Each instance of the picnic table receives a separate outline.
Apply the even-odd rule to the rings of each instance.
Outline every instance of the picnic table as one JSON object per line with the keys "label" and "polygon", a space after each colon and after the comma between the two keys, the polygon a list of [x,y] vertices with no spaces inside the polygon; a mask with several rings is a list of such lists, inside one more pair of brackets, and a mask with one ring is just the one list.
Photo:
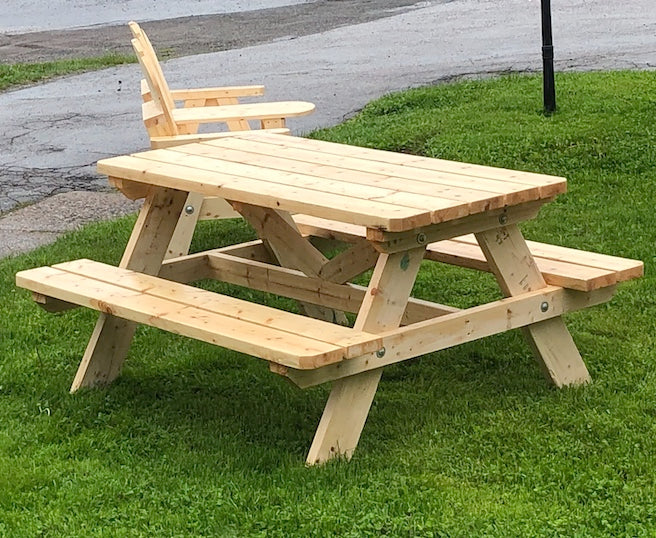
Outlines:
{"label": "picnic table", "polygon": [[[138,322],[268,360],[272,370],[304,388],[330,381],[334,383],[307,459],[312,464],[354,452],[385,366],[521,326],[547,376],[558,386],[587,383],[589,373],[563,321],[562,314],[610,300],[617,282],[642,275],[642,262],[525,241],[517,224],[536,216],[541,206],[566,190],[565,178],[467,164],[254,131],[219,139],[105,159],[97,167],[129,198],[146,198],[118,268],[85,259],[19,272],[16,283],[33,291],[36,301],[53,312],[80,305],[102,312],[74,380],[72,390],[110,382],[118,375]],[[505,298],[463,310],[410,297],[421,262],[426,258],[487,271],[495,274]],[[172,258],[175,245],[170,243],[177,224],[197,211],[210,218],[212,197],[224,199],[253,226],[260,240]],[[207,277],[296,299],[303,316],[193,287],[187,284]],[[349,245],[329,259],[310,241],[309,236],[345,241]],[[373,267],[373,274],[366,288],[348,282]],[[196,193],[203,202],[195,206],[188,202],[188,193]],[[351,327],[345,312],[358,313]]]}

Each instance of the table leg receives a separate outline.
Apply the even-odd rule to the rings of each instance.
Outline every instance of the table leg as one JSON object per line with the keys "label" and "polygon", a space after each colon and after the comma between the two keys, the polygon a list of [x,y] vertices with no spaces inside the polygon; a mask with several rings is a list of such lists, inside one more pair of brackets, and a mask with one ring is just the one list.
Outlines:
{"label": "table leg", "polygon": [[[167,251],[168,246],[184,206],[187,196],[186,192],[162,188],[153,188],[144,203],[119,266],[146,274],[157,275]],[[107,314],[101,314],[95,328],[73,382],[71,393],[83,387],[91,387],[111,382],[118,376],[132,339],[136,327],[136,323],[123,320]]]}
{"label": "table leg", "polygon": [[[502,290],[506,296],[513,296],[525,292],[544,288],[546,284],[538,268],[520,231],[516,225],[510,225],[493,230],[477,233],[476,237]],[[557,387],[586,383],[590,380],[590,376],[575,344],[561,317],[557,317],[527,326],[523,330],[536,357],[547,375]]]}
{"label": "table leg", "polygon": [[[382,367],[335,381],[307,458],[307,463],[311,465],[324,462],[336,457],[350,458],[357,445],[382,373]],[[375,333],[398,327],[404,312],[422,260],[425,252],[423,248],[416,248],[411,251],[380,255],[354,327],[358,330]]]}

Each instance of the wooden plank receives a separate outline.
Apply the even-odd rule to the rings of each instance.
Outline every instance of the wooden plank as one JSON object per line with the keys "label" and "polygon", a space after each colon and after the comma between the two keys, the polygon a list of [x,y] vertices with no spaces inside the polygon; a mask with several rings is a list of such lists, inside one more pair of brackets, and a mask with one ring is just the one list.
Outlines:
{"label": "wooden plank", "polygon": [[317,275],[323,279],[335,282],[347,282],[360,275],[375,265],[379,255],[369,242],[362,240],[323,264]]}
{"label": "wooden plank", "polygon": [[[379,382],[382,372],[380,368],[337,380],[333,386],[307,458],[307,463],[311,465],[325,462],[336,457],[350,458],[357,445]],[[417,248],[412,251],[380,256],[355,324],[355,329],[369,332],[382,332],[399,325],[404,311],[423,256],[423,248]]]}
{"label": "wooden plank", "polygon": [[[233,203],[233,207],[242,214],[247,221],[251,224],[275,258],[282,266],[299,270],[310,276],[317,276],[321,267],[328,261],[307,239],[301,236],[289,214],[274,210],[246,204]],[[343,325],[348,324],[348,320],[343,312],[312,303],[300,302],[299,309],[308,316]]]}
{"label": "wooden plank", "polygon": [[[241,259],[231,255],[215,251],[206,253],[209,269],[202,275],[224,282],[274,294],[347,312],[358,312],[364,298],[366,288],[352,284],[338,284],[321,279],[307,276],[300,271],[276,266],[252,260]],[[408,324],[453,312],[459,309],[422,300],[410,298],[401,324]],[[186,259],[182,258],[176,263],[184,263]],[[164,265],[175,264],[174,259]]]}
{"label": "wooden plank", "polygon": [[300,232],[305,235],[352,243],[362,238],[366,237],[366,227],[341,222],[302,214],[295,214],[293,218]]}
{"label": "wooden plank", "polygon": [[73,275],[60,269],[46,267],[24,272],[20,278],[21,285],[30,288],[36,288],[41,293],[92,308],[115,317],[145,324],[248,354],[296,368],[312,368],[342,360],[344,351],[342,347],[284,332],[268,327],[219,314],[202,308],[118,286],[80,275]]}
{"label": "wooden plank", "polygon": [[[506,296],[518,295],[528,291],[544,288],[546,284],[534,260],[524,239],[516,225],[510,225],[493,230],[476,233],[476,237],[501,288]],[[586,367],[562,319],[558,317],[545,321],[529,325],[524,330],[525,335],[545,373],[556,386],[576,385],[589,382],[590,377]]]}
{"label": "wooden plank", "polygon": [[211,99],[233,97],[241,97],[260,96],[264,95],[265,86],[261,85],[250,85],[246,86],[214,87],[170,90],[171,95],[174,100],[201,99]]}
{"label": "wooden plank", "polygon": [[[560,286],[581,291],[588,291],[627,280],[640,277],[644,271],[644,263],[639,261],[531,241],[527,241],[530,250],[547,284]],[[489,265],[474,236],[469,235],[427,244],[426,259],[483,271],[490,271]],[[303,234],[350,242],[354,241],[366,234],[366,229],[360,226],[350,225],[304,215],[295,215],[294,218]]]}
{"label": "wooden plank", "polygon": [[[363,349],[376,350],[381,342],[369,335],[342,326],[325,323],[318,320],[301,318],[296,314],[222,295],[193,287],[130,271],[88,260],[77,260],[56,265],[52,268],[62,270],[68,274],[99,282],[103,285],[124,289],[142,294],[145,301],[149,301],[151,296],[181,305],[172,307],[177,310],[188,307],[214,313],[227,318],[235,319],[278,331],[280,338],[294,338],[301,333],[304,338],[336,346],[344,347],[344,357],[349,358],[361,354]],[[217,327],[217,333],[223,328]],[[77,278],[70,278],[74,283]]]}
{"label": "wooden plank", "polygon": [[[602,269],[618,273],[618,280],[622,281],[642,277],[644,265],[642,261],[625,258],[594,252],[582,250],[551,244],[532,241],[526,241],[533,256],[539,258],[570,263],[586,267]],[[470,234],[454,238],[456,242],[479,246],[474,235]]]}
{"label": "wooden plank", "polygon": [[184,210],[180,216],[167,249],[165,260],[185,255],[188,253],[199,216],[201,207],[203,200],[203,195],[196,193],[189,193],[184,204]]}
{"label": "wooden plank", "polygon": [[430,212],[369,200],[365,201],[356,199],[349,196],[324,193],[320,196],[311,196],[311,191],[301,188],[282,185],[233,175],[190,168],[179,165],[161,163],[134,156],[123,156],[98,161],[98,171],[109,176],[118,177],[125,181],[132,181],[179,189],[267,207],[275,208],[296,213],[306,213],[326,218],[331,218],[354,224],[358,224],[395,231],[401,231],[429,224],[431,220]]}
{"label": "wooden plank", "polygon": [[566,191],[566,178],[541,174],[445,160],[418,156],[355,146],[297,137],[289,141],[284,141],[277,137],[263,133],[261,134],[241,134],[240,138],[264,141],[281,146],[305,149],[313,149],[324,153],[366,159],[372,161],[440,172],[460,174],[464,176],[480,177],[490,179],[496,179],[535,186],[539,188],[542,197],[551,197]]}
{"label": "wooden plank", "polygon": [[476,214],[418,228],[411,231],[396,233],[374,228],[367,228],[367,239],[373,242],[374,247],[381,252],[391,252],[402,251],[418,244],[426,244],[460,235],[467,231],[478,231],[497,228],[502,221],[506,224],[511,224],[528,220],[536,216],[545,200],[539,200],[501,209],[491,210],[484,213]]}
{"label": "wooden plank", "polygon": [[[412,325],[382,333],[385,354],[382,358],[372,354],[310,371],[287,370],[281,372],[302,389],[357,374],[490,336],[540,321],[545,323],[566,313],[596,305],[611,300],[615,287],[589,292],[579,292],[552,286],[453,313]],[[546,301],[550,307],[543,312],[541,306]]]}
{"label": "wooden plank", "polygon": [[183,164],[194,169],[224,173],[294,187],[308,189],[307,196],[317,198],[330,194],[338,194],[348,196],[365,202],[371,200],[412,208],[429,212],[438,211],[440,215],[432,221],[445,220],[504,205],[504,198],[488,199],[456,200],[440,196],[437,192],[435,196],[398,192],[399,180],[393,182],[387,187],[381,187],[348,181],[348,177],[337,174],[330,175],[327,166],[311,175],[267,168],[260,165],[231,161],[223,158],[223,154],[210,146],[198,144],[181,146],[156,152],[140,152],[139,157],[146,159],[153,159],[160,163]]}
{"label": "wooden plank", "polygon": [[315,105],[309,102],[295,101],[279,101],[270,103],[253,103],[225,106],[213,106],[197,108],[180,108],[172,110],[173,121],[178,125],[201,123],[213,123],[231,120],[248,119],[254,119],[258,120],[294,117],[307,115],[315,111]]}
{"label": "wooden plank", "polygon": [[[538,191],[533,187],[505,185],[501,182],[496,182],[496,191],[485,189],[483,185],[470,183],[464,185],[460,175],[456,179],[440,181],[434,176],[430,182],[431,173],[424,173],[429,177],[418,180],[414,178],[402,168],[390,166],[382,169],[368,167],[369,161],[355,160],[355,164],[343,163],[345,159],[332,155],[324,155],[316,151],[304,152],[299,155],[291,152],[302,152],[293,148],[286,150],[279,147],[233,137],[232,139],[185,149],[198,155],[217,155],[216,148],[220,148],[221,159],[239,163],[248,163],[274,170],[312,175],[328,179],[335,179],[356,184],[390,188],[396,191],[402,185],[404,193],[418,194],[464,202],[479,202],[489,199],[497,200],[497,204],[502,205],[527,201],[537,197]],[[263,146],[270,151],[253,151]]]}
{"label": "wooden plank", "polygon": [[382,163],[365,159],[325,153],[312,149],[274,145],[252,138],[245,140],[239,137],[226,141],[220,141],[209,145],[235,151],[236,158],[250,162],[259,162],[270,166],[276,162],[283,162],[285,167],[294,167],[295,171],[305,171],[309,166],[337,168],[343,173],[353,177],[353,181],[372,181],[376,184],[398,184],[399,178],[403,180],[404,191],[421,194],[422,193],[457,199],[479,199],[484,197],[503,196],[506,204],[520,203],[541,197],[539,187],[532,185],[445,172],[428,171],[423,169]]}
{"label": "wooden plank", "polygon": [[151,186],[146,183],[140,183],[110,176],[108,179],[109,184],[114,187],[130,200],[136,200],[144,198],[148,195]]}
{"label": "wooden plank", "polygon": [[[603,287],[613,285],[618,282],[618,273],[611,270],[602,269],[537,257],[531,248],[537,266],[546,282],[550,284],[581,291],[589,291]],[[430,244],[427,249],[427,258],[431,260],[490,272],[491,270],[479,246],[459,241],[442,241],[438,243]]]}
{"label": "wooden plank", "polygon": [[58,313],[79,307],[78,305],[57,299],[32,291],[32,299],[42,308],[48,312],[53,313]]}

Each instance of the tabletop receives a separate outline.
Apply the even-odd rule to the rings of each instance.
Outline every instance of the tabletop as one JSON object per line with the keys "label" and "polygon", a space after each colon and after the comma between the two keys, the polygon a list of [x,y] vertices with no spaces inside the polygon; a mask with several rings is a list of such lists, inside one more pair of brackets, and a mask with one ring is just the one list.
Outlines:
{"label": "tabletop", "polygon": [[550,198],[567,190],[565,178],[389,152],[297,137],[253,131],[215,140],[109,158],[98,162],[98,171],[111,177],[219,197],[235,201],[397,232],[456,219],[496,209]]}

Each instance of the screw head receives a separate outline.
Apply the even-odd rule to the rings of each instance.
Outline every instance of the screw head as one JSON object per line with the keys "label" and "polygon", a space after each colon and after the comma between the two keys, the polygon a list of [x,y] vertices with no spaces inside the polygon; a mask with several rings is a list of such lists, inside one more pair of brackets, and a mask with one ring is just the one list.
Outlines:
{"label": "screw head", "polygon": [[416,240],[418,244],[422,245],[426,243],[427,239],[426,234],[422,232],[421,232],[417,234]]}
{"label": "screw head", "polygon": [[547,312],[549,308],[549,303],[545,301],[541,303],[540,308],[541,312]]}
{"label": "screw head", "polygon": [[193,205],[187,205],[184,210],[187,215],[191,215],[194,213],[195,209]]}
{"label": "screw head", "polygon": [[386,351],[387,350],[383,347],[376,351],[376,356],[379,358],[383,358],[385,355]]}
{"label": "screw head", "polygon": [[500,215],[498,220],[501,225],[505,225],[507,223],[508,219],[507,213],[506,215],[505,213]]}

